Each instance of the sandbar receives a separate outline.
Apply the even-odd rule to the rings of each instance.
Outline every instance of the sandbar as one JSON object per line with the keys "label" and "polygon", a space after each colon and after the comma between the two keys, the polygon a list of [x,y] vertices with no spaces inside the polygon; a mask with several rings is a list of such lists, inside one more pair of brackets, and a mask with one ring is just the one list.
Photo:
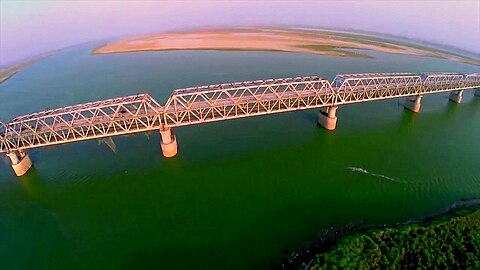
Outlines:
{"label": "sandbar", "polygon": [[470,58],[456,54],[417,45],[400,44],[370,35],[341,32],[297,29],[274,29],[236,28],[234,29],[204,29],[153,34],[140,36],[114,41],[103,45],[93,50],[92,54],[126,53],[130,52],[149,51],[197,50],[242,51],[261,51],[292,52],[362,58],[373,58],[367,54],[349,49],[371,50],[385,53],[435,57],[477,65],[480,65],[480,60]]}

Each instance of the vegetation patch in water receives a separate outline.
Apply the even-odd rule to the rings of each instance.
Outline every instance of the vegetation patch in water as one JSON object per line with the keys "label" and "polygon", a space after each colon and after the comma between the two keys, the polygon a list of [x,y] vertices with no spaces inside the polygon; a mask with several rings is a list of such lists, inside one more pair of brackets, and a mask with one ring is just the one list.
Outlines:
{"label": "vegetation patch in water", "polygon": [[418,224],[401,225],[393,228],[371,229],[362,233],[358,232],[342,239],[331,249],[325,252],[316,254],[310,261],[301,264],[297,269],[308,269],[312,270],[321,269],[410,269],[418,268],[433,269],[480,269],[480,209],[461,209],[441,218],[428,219]]}

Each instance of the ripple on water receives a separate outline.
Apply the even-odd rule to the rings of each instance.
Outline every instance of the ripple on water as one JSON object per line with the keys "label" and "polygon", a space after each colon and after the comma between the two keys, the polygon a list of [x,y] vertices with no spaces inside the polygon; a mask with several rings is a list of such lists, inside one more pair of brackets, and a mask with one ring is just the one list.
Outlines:
{"label": "ripple on water", "polygon": [[429,200],[435,203],[447,203],[463,199],[480,198],[480,176],[464,176],[460,177],[456,176],[444,176],[438,175],[427,179],[423,179],[414,185],[408,186],[406,199],[421,200]]}
{"label": "ripple on water", "polygon": [[352,172],[370,175],[381,180],[386,180],[392,182],[400,183],[405,184],[410,182],[402,180],[397,179],[381,174],[374,173],[367,170],[363,168],[357,167],[348,167],[346,168],[352,171]]}
{"label": "ripple on water", "polygon": [[47,178],[47,181],[53,183],[58,183],[76,185],[83,185],[88,184],[94,182],[90,180],[95,179],[95,174],[91,173],[74,169],[68,166],[60,167],[60,168],[56,169],[54,175]]}

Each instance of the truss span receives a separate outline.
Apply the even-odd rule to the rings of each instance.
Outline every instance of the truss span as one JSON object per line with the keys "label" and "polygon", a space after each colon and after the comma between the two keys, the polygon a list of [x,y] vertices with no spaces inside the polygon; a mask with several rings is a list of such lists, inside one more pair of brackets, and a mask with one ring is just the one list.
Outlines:
{"label": "truss span", "polygon": [[8,152],[12,150],[24,149],[64,143],[140,132],[159,129],[161,125],[160,115],[163,110],[162,106],[146,93],[130,96],[82,104],[44,111],[18,117],[0,127],[0,137],[2,141],[0,147],[0,152]]}
{"label": "truss span", "polygon": [[330,82],[317,76],[303,77],[263,80],[206,86],[175,90],[166,103],[163,115],[164,124],[168,126],[181,126],[221,120],[232,119],[274,113],[331,105],[335,104],[335,93],[332,88]]}
{"label": "truss span", "polygon": [[450,73],[367,73],[365,74],[349,74],[337,75],[332,83],[317,76],[252,81],[239,83],[223,84],[175,90],[164,106],[163,122],[166,126],[173,127],[231,119],[274,113],[324,107],[343,105],[353,103],[412,96],[474,88],[480,86],[480,74],[476,73],[467,75]]}
{"label": "truss span", "polygon": [[480,87],[480,73],[463,74],[449,73],[368,73],[364,74],[338,74],[332,82],[317,76],[262,80],[221,84],[174,90],[163,107],[148,94],[141,94],[59,108],[17,117],[7,123],[0,122],[0,152],[9,153],[13,151],[72,142],[134,133],[202,123],[298,110],[337,106],[353,103],[412,96],[422,96],[427,94],[462,90]]}

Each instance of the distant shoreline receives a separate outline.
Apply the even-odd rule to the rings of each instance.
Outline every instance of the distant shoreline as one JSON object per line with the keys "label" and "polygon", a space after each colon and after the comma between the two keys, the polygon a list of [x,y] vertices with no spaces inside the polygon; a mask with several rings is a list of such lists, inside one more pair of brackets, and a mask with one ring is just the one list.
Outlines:
{"label": "distant shoreline", "polygon": [[[93,55],[159,51],[178,51],[182,50],[211,51],[252,51],[275,52],[307,53],[311,54],[370,59],[374,58],[369,55],[352,51],[350,49],[368,50],[396,54],[423,56],[439,58],[473,65],[480,66],[480,60],[460,55],[456,53],[402,41],[397,41],[381,36],[376,36],[372,34],[357,33],[339,30],[323,29],[297,28],[267,29],[253,28],[233,28],[229,29],[217,29],[189,30],[166,33],[145,35],[109,42],[94,49],[91,53]],[[36,56],[0,69],[0,84],[4,83],[25,68],[52,55],[64,50],[84,44],[83,43]]]}
{"label": "distant shoreline", "polygon": [[44,53],[40,55],[34,56],[22,61],[20,61],[7,67],[0,69],[0,84],[2,84],[22,70],[58,52],[63,50],[64,49],[60,50],[56,50],[51,52]]}
{"label": "distant shoreline", "polygon": [[454,53],[406,42],[394,41],[387,38],[364,34],[341,31],[305,29],[294,28],[276,29],[236,28],[226,29],[210,29],[183,31],[145,35],[113,41],[98,47],[92,51],[92,55],[152,51],[198,50],[235,51],[259,51],[292,52],[359,58],[374,58],[366,54],[353,52],[349,49],[371,50],[386,53],[433,57],[480,66],[480,59],[474,59]]}
{"label": "distant shoreline", "polygon": [[32,65],[53,55],[58,53],[75,47],[80,46],[87,43],[82,43],[80,44],[74,45],[40,54],[35,56],[32,56],[26,59],[18,61],[15,63],[2,68],[0,68],[0,84],[5,82],[22,70]]}
{"label": "distant shoreline", "polygon": [[37,58],[26,60],[22,62],[18,63],[2,69],[0,69],[0,84],[4,83],[6,81],[12,77],[20,71],[25,68],[42,59],[43,59],[43,57],[41,58]]}

